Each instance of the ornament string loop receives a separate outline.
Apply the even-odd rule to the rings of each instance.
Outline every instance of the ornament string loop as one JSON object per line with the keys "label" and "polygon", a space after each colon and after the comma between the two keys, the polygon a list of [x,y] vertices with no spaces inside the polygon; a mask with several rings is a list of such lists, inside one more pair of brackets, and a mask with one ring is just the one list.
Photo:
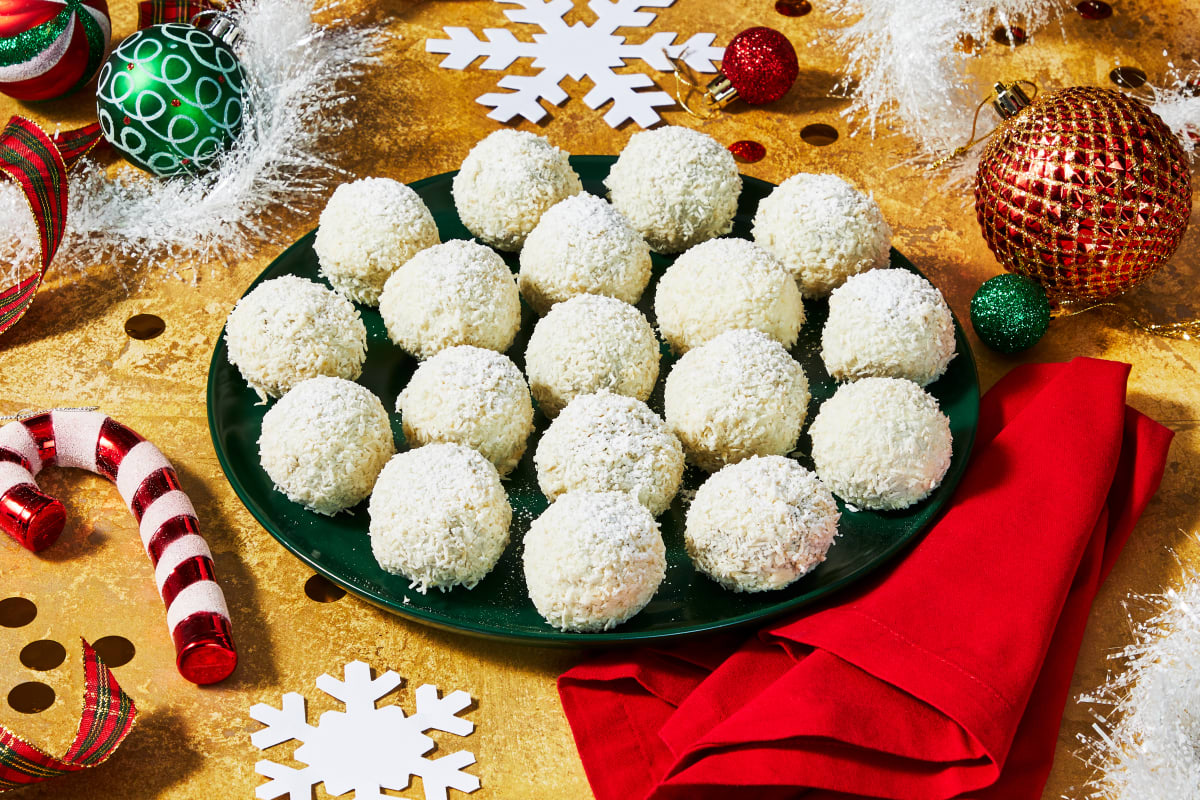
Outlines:
{"label": "ornament string loop", "polygon": [[664,55],[672,65],[676,88],[675,95],[680,105],[691,115],[702,120],[711,119],[717,115],[719,107],[709,99],[707,85],[685,61],[687,51],[682,52],[678,57],[672,56],[664,49]]}
{"label": "ornament string loop", "polygon": [[[1037,96],[1039,87],[1031,81],[1023,79],[1015,82],[1006,87],[1001,83],[997,83],[993,89],[978,105],[974,114],[971,131],[968,142],[956,148],[950,153],[930,164],[927,169],[932,170],[940,167],[952,160],[959,158],[977,144],[989,138],[1003,123],[1007,119],[1024,107]],[[983,108],[989,103],[993,104],[1001,118],[1001,122],[980,136],[976,137],[979,116]],[[1029,86],[1032,90],[1032,94],[1026,95],[1017,88],[1022,85]],[[1015,102],[1009,101],[1010,96]]]}
{"label": "ornament string loop", "polygon": [[1189,341],[1200,338],[1200,318],[1170,323],[1147,323],[1114,302],[1102,302],[1077,307],[1069,303],[1061,303],[1056,311],[1056,316],[1061,318],[1075,316],[1098,309],[1110,309],[1124,321],[1143,332],[1160,337]]}

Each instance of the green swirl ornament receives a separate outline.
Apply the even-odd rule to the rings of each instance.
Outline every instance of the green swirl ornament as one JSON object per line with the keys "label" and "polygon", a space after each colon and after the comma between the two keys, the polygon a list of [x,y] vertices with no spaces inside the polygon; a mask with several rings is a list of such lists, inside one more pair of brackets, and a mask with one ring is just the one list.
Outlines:
{"label": "green swirl ornament", "polygon": [[207,31],[189,24],[169,23],[151,26],[129,36],[115,49],[100,70],[97,91],[97,113],[104,137],[130,162],[158,176],[200,173],[234,145],[243,124],[246,78],[238,59],[227,42]]}

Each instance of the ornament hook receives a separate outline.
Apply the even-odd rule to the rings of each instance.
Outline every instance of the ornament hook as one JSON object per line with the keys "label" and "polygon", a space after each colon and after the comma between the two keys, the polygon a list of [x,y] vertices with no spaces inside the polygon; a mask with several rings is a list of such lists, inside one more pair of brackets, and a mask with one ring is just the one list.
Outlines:
{"label": "ornament hook", "polygon": [[[1000,82],[995,83],[993,91],[980,102],[975,111],[969,141],[931,164],[926,169],[933,170],[965,154],[975,145],[991,136],[1000,126],[995,126],[983,135],[976,137],[979,116],[984,106],[991,102],[996,113],[1001,117],[1002,122],[1009,119],[1031,104],[1038,92],[1039,87],[1031,81],[1023,79],[1012,83],[1007,86]],[[1021,89],[1021,84],[1031,87],[1032,93],[1028,95]]]}

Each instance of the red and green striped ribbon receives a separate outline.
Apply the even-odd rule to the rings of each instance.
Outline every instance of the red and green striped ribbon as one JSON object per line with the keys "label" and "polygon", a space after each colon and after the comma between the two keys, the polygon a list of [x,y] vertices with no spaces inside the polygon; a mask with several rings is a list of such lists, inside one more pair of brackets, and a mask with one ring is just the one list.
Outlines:
{"label": "red and green striped ribbon", "polygon": [[18,321],[28,309],[61,242],[68,208],[68,190],[67,171],[102,139],[99,123],[50,136],[31,120],[14,116],[0,134],[0,173],[17,183],[25,195],[39,234],[40,267],[36,273],[13,286],[0,290],[0,334]]}
{"label": "red and green striped ribbon", "polygon": [[167,23],[188,23],[197,13],[214,8],[211,3],[194,0],[147,0],[139,4],[139,30],[153,25]]}
{"label": "red and green striped ribbon", "polygon": [[99,765],[114,752],[133,726],[136,716],[136,709],[131,699],[123,692],[112,674],[87,642],[82,641],[85,682],[85,692],[83,710],[76,738],[62,759],[50,755],[19,737],[0,725],[0,792]]}

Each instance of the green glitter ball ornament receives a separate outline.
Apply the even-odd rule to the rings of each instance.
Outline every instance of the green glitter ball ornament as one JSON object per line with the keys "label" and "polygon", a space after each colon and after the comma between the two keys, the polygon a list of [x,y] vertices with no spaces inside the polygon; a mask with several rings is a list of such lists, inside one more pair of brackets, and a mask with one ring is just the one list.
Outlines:
{"label": "green glitter ball ornament", "polygon": [[169,23],[151,26],[129,36],[115,49],[100,70],[97,89],[97,113],[104,137],[130,162],[158,176],[200,173],[233,145],[242,127],[246,79],[238,59],[227,43],[208,31],[189,24]]}
{"label": "green glitter ball ornament", "polygon": [[979,338],[989,347],[999,352],[1009,354],[1020,352],[1036,344],[1047,331],[1051,315],[1051,308],[1046,292],[1040,284],[1030,278],[1014,274],[1003,274],[985,281],[973,297],[970,306],[971,322]]}

